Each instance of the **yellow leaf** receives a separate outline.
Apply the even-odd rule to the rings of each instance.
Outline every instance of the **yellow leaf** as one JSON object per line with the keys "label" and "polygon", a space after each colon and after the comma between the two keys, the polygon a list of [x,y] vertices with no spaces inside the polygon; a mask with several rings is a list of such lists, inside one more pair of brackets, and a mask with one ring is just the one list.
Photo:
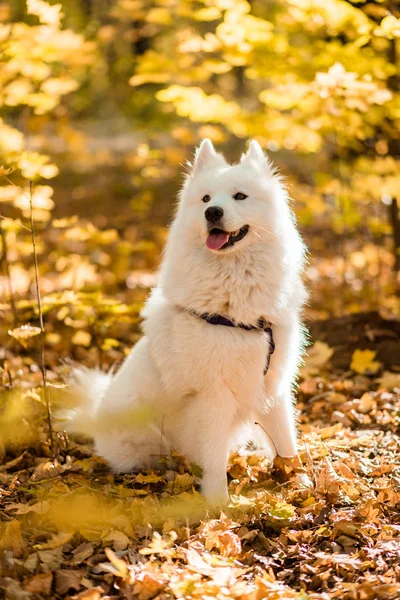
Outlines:
{"label": "yellow leaf", "polygon": [[336,424],[329,426],[325,427],[319,431],[322,440],[328,439],[335,436],[338,432],[342,430],[342,428],[343,428],[341,423],[336,423]]}
{"label": "yellow leaf", "polygon": [[177,473],[175,478],[173,481],[173,485],[174,489],[180,489],[189,488],[193,486],[194,481],[194,477],[188,473],[182,473],[184,474]]}
{"label": "yellow leaf", "polygon": [[301,503],[301,505],[304,509],[305,508],[312,505],[316,503],[316,498],[312,496],[310,496],[305,500]]}
{"label": "yellow leaf", "polygon": [[35,549],[42,550],[50,549],[54,549],[62,546],[71,540],[73,536],[73,532],[59,532],[61,533],[53,534],[48,541],[42,544],[35,545]]}
{"label": "yellow leaf", "polygon": [[393,15],[387,15],[382,21],[380,25],[381,30],[384,35],[390,38],[400,37],[400,20]]}
{"label": "yellow leaf", "polygon": [[235,101],[226,101],[220,94],[215,94],[207,95],[200,87],[187,87],[175,84],[156,92],[155,97],[162,102],[171,102],[174,106],[178,115],[182,117],[188,117],[191,121],[198,122],[216,122],[225,123],[230,122],[240,114],[240,107]]}
{"label": "yellow leaf", "polygon": [[270,510],[272,516],[276,518],[283,519],[292,519],[295,515],[295,506],[292,505],[285,502],[277,502],[275,506]]}
{"label": "yellow leaf", "polygon": [[111,350],[112,348],[116,348],[120,346],[120,342],[118,340],[111,338],[106,338],[102,344],[101,347],[102,350],[107,351]]}
{"label": "yellow leaf", "polygon": [[[54,207],[54,201],[50,198],[53,194],[53,189],[49,186],[36,186],[33,191],[32,198],[32,205],[34,209],[49,211]],[[14,204],[24,212],[25,216],[29,216],[30,208],[30,194],[28,189],[24,189],[21,193],[15,200]],[[22,159],[20,162],[20,168],[28,169],[32,169],[31,175],[34,177],[39,174],[40,168],[36,163],[30,162],[30,159],[26,159],[26,163],[22,167]],[[36,171],[38,167],[39,171]]]}
{"label": "yellow leaf", "polygon": [[307,377],[317,374],[320,369],[326,365],[326,364],[332,356],[334,351],[329,345],[320,341],[316,341],[308,350],[307,355],[305,359],[305,364],[300,370],[302,376]]}
{"label": "yellow leaf", "polygon": [[8,507],[9,511],[16,508],[16,514],[23,515],[27,514],[32,512],[39,515],[42,515],[48,512],[50,508],[50,504],[45,500],[44,501],[40,501],[32,505],[24,504],[13,504]]}
{"label": "yellow leaf", "polygon": [[380,386],[388,390],[392,390],[395,388],[400,388],[400,373],[395,373],[388,371],[384,371],[383,375],[379,378],[376,380],[379,382]]}
{"label": "yellow leaf", "polygon": [[163,477],[160,476],[153,472],[146,475],[142,474],[141,473],[136,476],[135,481],[136,482],[141,484],[150,483],[155,483],[159,482],[163,480]]}
{"label": "yellow leaf", "polygon": [[110,561],[117,571],[118,576],[122,577],[126,576],[128,572],[128,568],[126,562],[122,560],[109,548],[105,548],[105,553],[109,561]]}
{"label": "yellow leaf", "polygon": [[202,8],[195,12],[193,16],[196,20],[201,21],[213,21],[219,19],[221,16],[221,9],[215,6],[209,6],[211,7]]}
{"label": "yellow leaf", "polygon": [[360,350],[358,349],[353,352],[350,368],[355,372],[361,374],[368,372],[373,373],[377,371],[382,364],[378,361],[374,361],[377,352],[369,349],[364,350]]}
{"label": "yellow leaf", "polygon": [[168,25],[172,23],[172,17],[171,12],[168,8],[156,7],[158,8],[153,8],[148,11],[146,15],[146,20],[150,23],[154,23],[162,25]]}
{"label": "yellow leaf", "polygon": [[8,330],[8,334],[20,342],[22,346],[27,347],[27,340],[32,337],[39,335],[41,332],[41,328],[27,324],[9,331]]}
{"label": "yellow leaf", "polygon": [[14,556],[16,557],[21,555],[23,551],[24,547],[24,542],[21,533],[21,524],[18,520],[14,520],[7,523],[6,524],[3,531],[3,534],[0,540],[0,547],[6,549],[11,550]]}
{"label": "yellow leaf", "polygon": [[113,542],[114,549],[116,552],[125,550],[129,544],[129,538],[123,532],[114,530],[107,534],[107,536],[102,539],[103,542]]}
{"label": "yellow leaf", "polygon": [[50,95],[64,95],[76,90],[79,86],[78,82],[74,79],[64,76],[65,77],[51,78],[47,79],[42,85],[42,90],[46,93]]}
{"label": "yellow leaf", "polygon": [[129,85],[134,86],[139,86],[148,83],[167,83],[170,79],[170,74],[165,72],[163,73],[146,73],[134,75],[129,79]]}
{"label": "yellow leaf", "polygon": [[91,341],[92,337],[91,334],[85,331],[81,330],[77,331],[76,331],[72,338],[72,343],[76,345],[79,345],[87,347],[90,346]]}
{"label": "yellow leaf", "polygon": [[43,400],[39,393],[35,390],[34,389],[30,389],[25,392],[24,392],[22,396],[25,400],[26,398],[34,400],[42,404],[43,402]]}
{"label": "yellow leaf", "polygon": [[7,167],[1,166],[0,167],[0,175],[1,177],[9,175],[13,170],[13,167],[5,168]]}
{"label": "yellow leaf", "polygon": [[41,23],[54,26],[58,26],[63,13],[61,12],[62,6],[61,4],[50,5],[42,0],[27,0],[27,9],[28,13],[35,15],[38,17]]}

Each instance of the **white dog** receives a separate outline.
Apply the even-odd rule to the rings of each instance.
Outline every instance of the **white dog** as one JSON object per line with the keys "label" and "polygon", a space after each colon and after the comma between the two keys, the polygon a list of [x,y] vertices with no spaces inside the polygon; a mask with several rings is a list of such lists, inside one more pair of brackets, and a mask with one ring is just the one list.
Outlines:
{"label": "white dog", "polygon": [[75,390],[84,400],[67,427],[68,431],[89,432],[94,436],[96,451],[118,472],[128,472],[156,465],[160,456],[175,449],[203,469],[202,492],[213,505],[228,499],[226,470],[228,454],[256,422],[273,443],[275,453],[287,458],[297,453],[296,429],[292,392],[302,348],[301,311],[306,295],[301,278],[305,252],[280,178],[257,142],[253,140],[239,164],[229,165],[206,138],[201,144],[180,195],[179,206],[169,234],[157,286],[151,293],[144,310],[144,336],[135,346],[116,375],[78,368],[74,373]]}

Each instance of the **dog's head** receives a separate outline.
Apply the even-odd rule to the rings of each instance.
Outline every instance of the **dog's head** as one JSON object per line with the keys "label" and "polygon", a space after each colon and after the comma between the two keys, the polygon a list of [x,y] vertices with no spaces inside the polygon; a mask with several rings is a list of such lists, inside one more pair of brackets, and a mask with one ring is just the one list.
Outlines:
{"label": "dog's head", "polygon": [[274,237],[279,230],[279,222],[282,214],[288,214],[287,196],[280,179],[271,163],[264,154],[259,144],[255,140],[251,141],[247,153],[242,155],[240,163],[232,165],[228,164],[223,156],[216,152],[211,141],[205,138],[196,152],[194,162],[181,194],[179,217],[183,218],[185,231],[191,236],[191,243],[205,247],[211,252],[222,255],[240,250],[251,244],[264,242]]}

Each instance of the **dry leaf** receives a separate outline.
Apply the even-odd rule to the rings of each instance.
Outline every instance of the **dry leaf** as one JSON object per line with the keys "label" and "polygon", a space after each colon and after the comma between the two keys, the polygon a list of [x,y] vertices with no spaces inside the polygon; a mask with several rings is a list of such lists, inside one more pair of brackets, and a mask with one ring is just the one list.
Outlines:
{"label": "dry leaf", "polygon": [[377,380],[382,388],[386,389],[390,391],[396,388],[400,388],[400,373],[395,373],[388,371],[384,371],[383,375],[379,378]]}
{"label": "dry leaf", "polygon": [[26,348],[29,339],[38,335],[41,333],[41,328],[37,327],[26,324],[12,330],[8,330],[8,334],[20,342],[22,346]]}
{"label": "dry leaf", "polygon": [[32,505],[24,504],[11,504],[7,506],[7,511],[15,510],[17,515],[24,515],[32,512],[37,514],[42,515],[48,512],[50,508],[50,505],[48,501],[44,500],[45,501],[40,501]]}
{"label": "dry leaf", "polygon": [[305,363],[303,367],[301,367],[300,372],[303,378],[307,378],[318,373],[325,366],[332,356],[335,351],[325,343],[320,341],[316,341],[307,351],[307,354],[305,358]]}
{"label": "dry leaf", "polygon": [[128,573],[128,569],[127,565],[125,561],[120,559],[110,548],[105,548],[105,552],[108,559],[116,570],[116,574],[121,577],[125,577]]}
{"label": "dry leaf", "polygon": [[369,349],[363,350],[358,349],[353,352],[350,368],[355,372],[360,374],[369,373],[374,373],[380,368],[381,364],[379,361],[374,361],[377,352]]}
{"label": "dry leaf", "polygon": [[107,536],[102,539],[103,542],[113,542],[113,547],[116,552],[124,550],[128,547],[129,543],[129,539],[123,532],[119,531],[111,531]]}
{"label": "dry leaf", "polygon": [[21,532],[21,524],[18,520],[13,520],[5,524],[2,535],[0,541],[0,548],[10,550],[15,557],[21,556],[23,552],[25,545]]}
{"label": "dry leaf", "polygon": [[53,573],[44,573],[42,574],[34,575],[33,577],[24,580],[23,586],[25,591],[35,594],[42,594],[46,596],[50,594],[52,585],[53,577]]}
{"label": "dry leaf", "polygon": [[76,570],[58,569],[55,574],[55,587],[57,594],[64,595],[73,591],[79,591],[81,584],[82,572]]}

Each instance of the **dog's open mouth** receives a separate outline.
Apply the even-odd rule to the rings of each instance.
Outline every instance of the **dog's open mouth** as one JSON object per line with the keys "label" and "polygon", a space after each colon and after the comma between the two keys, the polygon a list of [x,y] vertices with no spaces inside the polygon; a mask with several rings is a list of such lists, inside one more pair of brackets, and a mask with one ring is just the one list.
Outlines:
{"label": "dog's open mouth", "polygon": [[227,232],[219,228],[212,228],[209,233],[206,242],[206,246],[210,249],[215,250],[219,250],[224,249],[228,247],[232,247],[236,243],[241,240],[245,237],[249,230],[249,226],[245,225],[238,230],[234,232]]}

